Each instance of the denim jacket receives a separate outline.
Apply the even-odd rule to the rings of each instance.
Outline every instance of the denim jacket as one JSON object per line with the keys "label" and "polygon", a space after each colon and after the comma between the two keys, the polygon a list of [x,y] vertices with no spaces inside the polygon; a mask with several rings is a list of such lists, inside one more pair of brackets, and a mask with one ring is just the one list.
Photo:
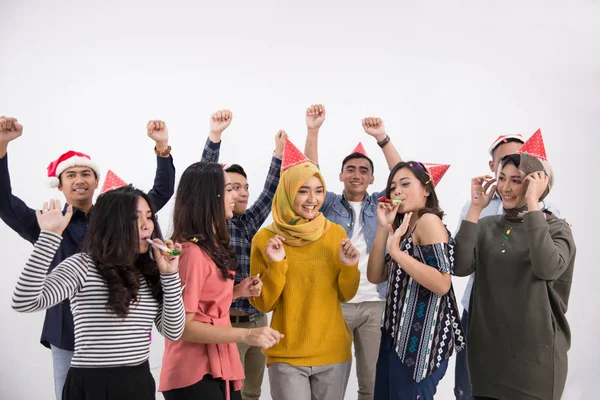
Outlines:
{"label": "denim jacket", "polygon": [[[340,225],[345,229],[348,237],[352,237],[354,225],[354,213],[352,208],[346,199],[344,194],[339,195],[328,191],[324,201],[319,211],[322,212],[327,219]],[[363,201],[361,214],[362,218],[362,226],[369,254],[373,245],[378,227],[377,208],[378,202],[378,198],[384,194],[384,192],[368,194],[367,193]],[[387,282],[376,285],[381,299],[385,301],[387,289]]]}

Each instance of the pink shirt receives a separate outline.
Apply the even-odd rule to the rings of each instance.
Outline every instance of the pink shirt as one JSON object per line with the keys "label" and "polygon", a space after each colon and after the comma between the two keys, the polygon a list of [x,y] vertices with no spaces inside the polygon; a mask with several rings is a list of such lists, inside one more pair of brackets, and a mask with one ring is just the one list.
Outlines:
{"label": "pink shirt", "polygon": [[[206,374],[210,374],[214,378],[220,378],[228,382],[225,387],[229,388],[229,382],[233,381],[234,390],[241,390],[244,373],[236,343],[222,344],[204,344],[180,340],[175,342],[165,339],[165,347],[159,385],[159,392],[190,386],[202,380]],[[186,313],[196,313],[193,320],[217,326],[231,327],[229,311],[232,302],[234,279],[224,279],[221,272],[209,256],[205,253],[194,243],[184,243],[179,263],[179,273],[181,281],[183,301]]]}

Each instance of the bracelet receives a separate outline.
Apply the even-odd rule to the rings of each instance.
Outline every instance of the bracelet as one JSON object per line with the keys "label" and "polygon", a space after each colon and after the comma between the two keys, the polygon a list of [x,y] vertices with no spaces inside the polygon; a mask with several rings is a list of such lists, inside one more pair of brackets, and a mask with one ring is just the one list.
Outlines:
{"label": "bracelet", "polygon": [[156,155],[161,157],[165,158],[169,156],[171,151],[171,146],[169,145],[165,151],[160,152],[156,149],[156,145],[154,149]]}
{"label": "bracelet", "polygon": [[246,337],[247,338],[250,336],[252,329],[249,329]]}
{"label": "bracelet", "polygon": [[381,141],[378,141],[377,144],[378,144],[380,148],[382,148],[389,143],[391,139],[390,139],[389,135],[386,134],[386,138]]}

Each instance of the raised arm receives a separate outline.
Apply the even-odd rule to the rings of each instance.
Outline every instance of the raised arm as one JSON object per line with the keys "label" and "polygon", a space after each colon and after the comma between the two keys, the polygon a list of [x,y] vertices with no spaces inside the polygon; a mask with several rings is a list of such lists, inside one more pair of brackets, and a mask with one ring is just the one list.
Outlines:
{"label": "raised arm", "polygon": [[19,278],[12,298],[12,308],[19,312],[33,312],[47,309],[73,296],[85,281],[87,274],[87,264],[83,255],[79,254],[69,257],[60,264],[48,275],[48,270],[62,240],[61,234],[68,224],[72,215],[72,206],[67,207],[67,211],[63,216],[58,199],[44,204],[44,213],[37,211],[38,222],[42,230],[34,246],[33,252]]}
{"label": "raised arm", "polygon": [[373,245],[369,257],[367,269],[367,277],[369,281],[374,284],[379,284],[388,280],[388,272],[386,266],[386,246],[388,239],[390,229],[395,219],[399,206],[398,204],[378,203],[377,213],[378,221],[378,227]]}
{"label": "raised arm", "polygon": [[362,120],[362,125],[365,132],[376,139],[377,143],[382,150],[389,168],[390,170],[402,160],[390,137],[386,134],[384,123],[381,118],[373,117],[367,117]]}
{"label": "raised arm", "polygon": [[171,148],[169,145],[169,133],[165,122],[160,120],[150,120],[147,125],[147,134],[151,139],[155,141],[155,153],[157,157],[157,165],[153,187],[148,193],[157,211],[163,208],[173,195],[175,188],[175,168],[171,154]]}
{"label": "raised arm", "polygon": [[210,128],[209,135],[204,148],[201,161],[208,162],[219,162],[219,157],[221,140],[221,136],[223,132],[230,124],[232,120],[232,112],[226,109],[217,111],[210,116]]}
{"label": "raised arm", "polygon": [[326,111],[324,106],[320,104],[312,105],[307,108],[305,117],[307,128],[307,135],[305,144],[304,155],[318,165],[318,136],[320,128],[325,120],[326,115]]}
{"label": "raised arm", "polygon": [[461,219],[464,213],[464,219],[459,224],[459,229],[455,238],[455,261],[453,274],[460,277],[467,276],[475,272],[477,256],[476,251],[478,228],[479,221],[482,210],[489,205],[495,191],[496,185],[492,186],[495,181],[490,175],[474,177],[471,182],[471,200],[465,213],[464,207],[461,215]]}
{"label": "raised arm", "polygon": [[[406,273],[422,286],[434,293],[440,296],[444,295],[450,290],[452,267],[447,253],[442,257],[435,257],[435,265],[428,265],[409,255],[400,249],[400,239],[407,231],[412,212],[405,215],[405,216],[402,224],[388,240],[388,251],[390,255]],[[433,214],[425,214],[419,220],[413,236],[415,239],[415,246],[419,246],[431,245],[436,248],[436,254],[443,252],[449,239],[448,234],[440,218]]]}
{"label": "raised arm", "polygon": [[263,288],[260,296],[254,297],[249,299],[251,304],[261,311],[266,313],[273,311],[276,307],[286,283],[286,276],[288,265],[282,240],[278,235],[268,240],[264,249],[261,249],[261,243],[255,238],[252,243],[250,266],[250,276],[260,274],[263,284]]}
{"label": "raised arm", "polygon": [[23,127],[16,119],[2,116],[0,119],[0,218],[12,229],[29,242],[33,244],[39,236],[40,230],[34,210],[29,207],[19,198],[13,195],[8,165],[8,161],[7,148],[9,143],[22,135]]}
{"label": "raised arm", "polygon": [[254,236],[271,213],[271,205],[279,182],[281,166],[281,161],[283,154],[284,143],[287,138],[287,133],[281,129],[276,135],[275,140],[276,144],[274,153],[272,157],[270,166],[262,192],[252,206],[247,209],[245,213],[246,222],[245,227],[248,241],[251,241]]}
{"label": "raised arm", "polygon": [[529,251],[534,275],[541,279],[550,281],[558,279],[571,265],[576,253],[576,249],[571,230],[566,222],[562,221],[554,223],[551,230],[544,214],[539,207],[539,199],[548,186],[549,178],[544,172],[536,172],[525,177],[528,185],[526,196],[529,211],[524,217],[524,221],[527,231],[527,239],[529,246]]}

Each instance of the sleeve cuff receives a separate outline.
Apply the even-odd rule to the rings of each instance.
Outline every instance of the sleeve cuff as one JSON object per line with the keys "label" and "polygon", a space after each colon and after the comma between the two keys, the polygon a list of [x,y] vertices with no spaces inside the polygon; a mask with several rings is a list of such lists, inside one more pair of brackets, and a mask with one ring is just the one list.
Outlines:
{"label": "sleeve cuff", "polygon": [[215,143],[210,140],[210,138],[207,138],[206,145],[206,147],[212,150],[219,150],[221,145],[221,142]]}
{"label": "sleeve cuff", "polygon": [[41,239],[45,239],[57,244],[61,244],[59,243],[61,242],[63,237],[62,236],[55,233],[48,231],[42,230],[41,229],[39,238]]}
{"label": "sleeve cuff", "polygon": [[281,261],[273,261],[267,258],[267,268],[270,269],[274,270],[280,273],[285,275],[287,272],[288,267],[287,258],[283,258],[285,259]]}

